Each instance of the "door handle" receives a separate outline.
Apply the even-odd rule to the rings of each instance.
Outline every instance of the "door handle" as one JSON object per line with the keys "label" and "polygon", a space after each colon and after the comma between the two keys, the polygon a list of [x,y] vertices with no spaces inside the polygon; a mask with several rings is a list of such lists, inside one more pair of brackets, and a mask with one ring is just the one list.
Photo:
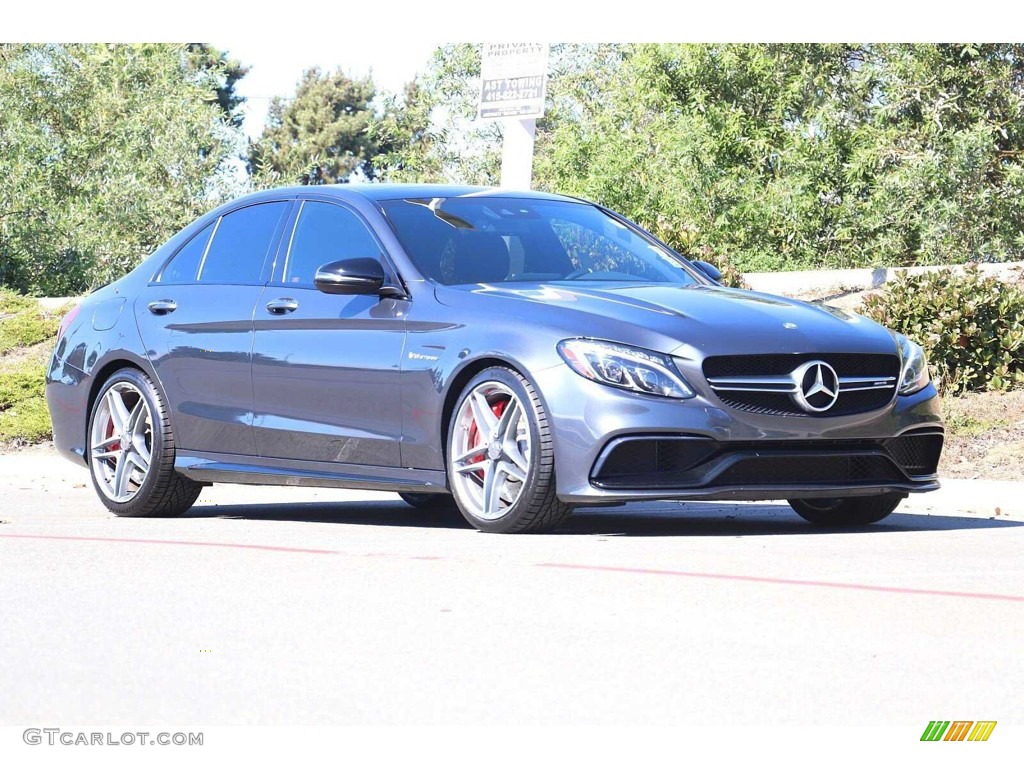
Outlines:
{"label": "door handle", "polygon": [[280,298],[267,303],[266,308],[269,313],[277,315],[281,315],[292,312],[298,308],[299,304],[295,299],[289,298]]}
{"label": "door handle", "polygon": [[149,311],[156,315],[166,315],[176,310],[177,306],[175,301],[168,299],[163,299],[150,302],[147,306]]}

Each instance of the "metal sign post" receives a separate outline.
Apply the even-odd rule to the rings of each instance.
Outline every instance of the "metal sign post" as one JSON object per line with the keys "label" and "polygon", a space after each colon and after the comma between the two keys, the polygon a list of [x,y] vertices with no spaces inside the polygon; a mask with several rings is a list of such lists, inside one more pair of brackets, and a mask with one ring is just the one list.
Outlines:
{"label": "metal sign post", "polygon": [[479,119],[503,119],[503,151],[500,183],[502,187],[529,189],[532,181],[532,164],[536,118],[543,115],[549,50],[548,43],[485,43],[482,50],[481,71],[481,90],[478,109]]}
{"label": "metal sign post", "polygon": [[530,190],[532,181],[532,164],[536,121],[535,117],[524,119],[505,119],[504,124],[500,186],[508,188]]}

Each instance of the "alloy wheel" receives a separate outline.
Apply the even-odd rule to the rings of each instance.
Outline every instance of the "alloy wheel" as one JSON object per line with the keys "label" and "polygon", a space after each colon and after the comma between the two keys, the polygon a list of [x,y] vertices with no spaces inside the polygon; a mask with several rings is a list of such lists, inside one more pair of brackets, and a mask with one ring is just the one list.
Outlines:
{"label": "alloy wheel", "polygon": [[471,513],[482,520],[495,520],[504,516],[515,504],[521,495],[530,470],[531,444],[529,424],[521,402],[509,388],[499,382],[487,381],[475,387],[463,400],[456,417],[455,430],[452,441],[450,482],[455,485],[460,497]]}
{"label": "alloy wheel", "polygon": [[103,394],[103,398],[94,415],[90,438],[92,468],[99,488],[111,501],[122,503],[131,500],[142,486],[149,472],[152,455],[152,419],[150,410],[140,390],[132,384],[122,381],[114,384]]}

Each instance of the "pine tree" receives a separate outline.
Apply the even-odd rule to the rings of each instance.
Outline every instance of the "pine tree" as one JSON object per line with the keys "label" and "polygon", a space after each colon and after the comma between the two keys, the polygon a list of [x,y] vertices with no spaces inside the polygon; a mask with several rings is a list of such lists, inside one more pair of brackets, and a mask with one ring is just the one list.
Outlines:
{"label": "pine tree", "polygon": [[368,128],[372,115],[370,104],[376,92],[370,78],[354,79],[341,72],[323,73],[317,68],[311,68],[303,74],[293,99],[286,101],[279,96],[271,101],[264,133],[250,146],[249,167],[254,175],[270,176],[279,183],[323,184],[345,182],[356,172],[368,176],[372,173],[369,163],[376,152],[375,143],[369,133]]}

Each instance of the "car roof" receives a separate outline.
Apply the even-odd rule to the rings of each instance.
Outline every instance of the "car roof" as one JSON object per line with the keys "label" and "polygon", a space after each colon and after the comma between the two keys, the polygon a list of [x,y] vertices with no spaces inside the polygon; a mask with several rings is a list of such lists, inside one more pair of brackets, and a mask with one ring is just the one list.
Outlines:
{"label": "car roof", "polygon": [[462,185],[430,184],[350,184],[346,186],[353,192],[372,200],[380,201],[423,197],[440,198],[463,197],[510,197],[555,200],[571,200],[572,198],[538,191],[509,189],[497,187]]}
{"label": "car roof", "polygon": [[346,183],[342,184],[307,186],[296,186],[272,189],[245,196],[249,198],[260,198],[276,194],[312,194],[337,197],[350,200],[354,197],[360,197],[375,202],[404,199],[470,197],[507,197],[574,202],[584,202],[577,198],[531,190],[518,190],[495,187],[446,184],[397,184],[375,183]]}

